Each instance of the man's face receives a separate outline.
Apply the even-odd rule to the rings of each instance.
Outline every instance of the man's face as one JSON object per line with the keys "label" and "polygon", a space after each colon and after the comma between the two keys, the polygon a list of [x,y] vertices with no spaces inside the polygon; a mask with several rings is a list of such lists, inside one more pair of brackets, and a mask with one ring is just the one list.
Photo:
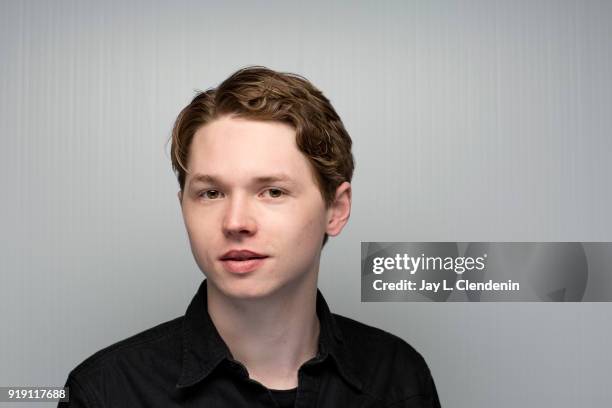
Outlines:
{"label": "man's face", "polygon": [[[183,192],[179,192],[183,216],[194,258],[213,288],[230,297],[241,298],[254,298],[267,296],[282,288],[306,282],[316,282],[323,234],[337,235],[348,219],[350,208],[350,186],[347,182],[340,186],[346,189],[344,211],[326,208],[307,158],[297,149],[294,128],[279,122],[264,122],[224,116],[200,128],[195,134],[191,144],[187,176]],[[233,250],[247,250],[266,257],[262,259],[241,260],[239,254],[226,254]]]}

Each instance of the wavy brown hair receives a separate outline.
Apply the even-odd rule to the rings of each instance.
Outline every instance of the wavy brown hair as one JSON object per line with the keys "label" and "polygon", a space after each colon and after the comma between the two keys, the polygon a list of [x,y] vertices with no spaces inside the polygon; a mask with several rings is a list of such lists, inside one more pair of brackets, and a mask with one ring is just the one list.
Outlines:
{"label": "wavy brown hair", "polygon": [[[260,66],[252,66],[238,70],[217,87],[197,94],[193,99],[179,114],[174,124],[171,139],[171,154],[172,166],[177,176],[181,191],[184,189],[188,166],[189,150],[194,135],[199,128],[222,116],[229,115],[254,120],[283,122],[293,127],[296,132],[296,142],[299,149],[306,157],[313,168],[317,183],[327,209],[333,203],[337,187],[344,181],[351,181],[354,169],[354,159],[351,151],[352,141],[339,116],[323,93],[307,80],[296,74],[279,72]],[[326,234],[323,243],[327,241]]]}

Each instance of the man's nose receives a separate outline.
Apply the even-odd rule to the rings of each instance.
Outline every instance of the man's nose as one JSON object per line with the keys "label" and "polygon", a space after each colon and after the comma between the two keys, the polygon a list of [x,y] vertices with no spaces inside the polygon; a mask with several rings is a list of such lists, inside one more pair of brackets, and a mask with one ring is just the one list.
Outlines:
{"label": "man's nose", "polygon": [[245,196],[234,196],[228,200],[228,204],[224,215],[223,224],[223,233],[229,236],[234,235],[251,235],[256,232],[256,225],[253,212],[252,211],[251,204]]}

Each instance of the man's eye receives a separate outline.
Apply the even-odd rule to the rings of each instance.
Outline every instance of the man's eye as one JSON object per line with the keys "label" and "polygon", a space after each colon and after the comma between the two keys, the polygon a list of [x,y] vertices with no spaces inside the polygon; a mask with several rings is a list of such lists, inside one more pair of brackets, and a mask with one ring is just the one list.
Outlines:
{"label": "man's eye", "polygon": [[[209,200],[214,200],[220,198],[220,197],[222,193],[217,190],[207,190],[198,194],[199,197]],[[266,190],[270,195],[271,198],[279,198],[283,195],[286,194],[282,190],[274,188],[271,188]]]}
{"label": "man's eye", "polygon": [[272,188],[265,191],[269,192],[271,197],[273,198],[277,198],[281,197],[284,193],[283,191],[279,189]]}
{"label": "man's eye", "polygon": [[220,193],[219,191],[215,190],[206,190],[199,194],[199,196],[208,199],[215,199],[219,197]]}

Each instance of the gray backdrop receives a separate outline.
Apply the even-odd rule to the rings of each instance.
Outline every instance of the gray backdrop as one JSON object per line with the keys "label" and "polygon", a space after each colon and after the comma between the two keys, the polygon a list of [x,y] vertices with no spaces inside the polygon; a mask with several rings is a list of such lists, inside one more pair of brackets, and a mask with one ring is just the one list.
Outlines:
{"label": "gray backdrop", "polygon": [[324,249],[320,286],[334,311],[383,328],[403,337],[426,357],[436,380],[444,407],[592,407],[610,404],[611,331],[609,303],[441,303],[360,303],[360,241],[612,241],[610,176],[612,78],[612,3],[607,1],[507,1],[300,2],[207,3],[200,1],[0,1],[0,122],[2,147],[0,151],[0,251],[1,287],[0,385],[63,385],[69,370],[98,349],[183,313],[202,278],[190,252],[176,194],[178,189],[165,143],[175,116],[198,90],[215,85],[236,69],[253,63],[302,74],[319,86],[333,102],[354,139],[356,163],[353,210],[348,228]]}

